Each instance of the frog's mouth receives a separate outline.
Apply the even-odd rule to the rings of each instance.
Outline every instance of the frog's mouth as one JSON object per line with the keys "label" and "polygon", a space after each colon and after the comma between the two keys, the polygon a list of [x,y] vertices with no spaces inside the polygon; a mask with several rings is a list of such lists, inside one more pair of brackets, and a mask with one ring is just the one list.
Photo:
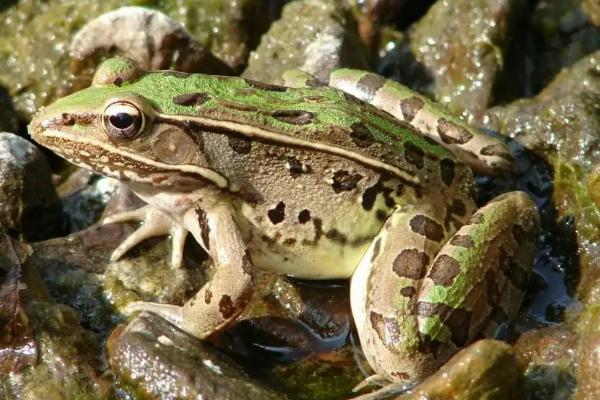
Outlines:
{"label": "frog's mouth", "polygon": [[203,183],[209,182],[223,189],[232,189],[226,177],[211,169],[189,164],[172,165],[141,156],[107,142],[103,142],[95,139],[73,134],[50,128],[45,128],[43,120],[41,124],[32,123],[29,128],[32,139],[55,152],[70,162],[81,167],[109,177],[115,178],[121,181],[138,183],[161,187],[189,187],[198,186],[199,181]]}

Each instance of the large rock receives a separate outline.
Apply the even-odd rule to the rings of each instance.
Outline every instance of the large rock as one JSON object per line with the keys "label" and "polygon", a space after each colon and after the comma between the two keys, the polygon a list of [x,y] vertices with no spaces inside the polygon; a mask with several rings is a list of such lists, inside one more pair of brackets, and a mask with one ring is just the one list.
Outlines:
{"label": "large rock", "polygon": [[0,132],[0,229],[18,234],[30,241],[40,240],[58,234],[61,227],[61,204],[53,185],[48,164],[44,156],[36,146],[21,137],[10,133]]}

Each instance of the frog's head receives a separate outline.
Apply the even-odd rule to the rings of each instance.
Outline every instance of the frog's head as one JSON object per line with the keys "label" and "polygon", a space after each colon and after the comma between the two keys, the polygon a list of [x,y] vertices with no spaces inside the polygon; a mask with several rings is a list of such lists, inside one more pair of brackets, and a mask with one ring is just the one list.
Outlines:
{"label": "frog's head", "polygon": [[39,111],[29,126],[30,135],[38,143],[49,148],[71,162],[100,174],[139,184],[179,190],[206,184],[215,184],[220,187],[227,187],[227,179],[209,168],[201,151],[201,145],[185,124],[176,125],[161,123],[165,116],[159,113],[161,92],[171,90],[161,73],[145,73],[139,70],[133,61],[125,58],[113,58],[102,63],[96,72],[91,86],[61,99]]}

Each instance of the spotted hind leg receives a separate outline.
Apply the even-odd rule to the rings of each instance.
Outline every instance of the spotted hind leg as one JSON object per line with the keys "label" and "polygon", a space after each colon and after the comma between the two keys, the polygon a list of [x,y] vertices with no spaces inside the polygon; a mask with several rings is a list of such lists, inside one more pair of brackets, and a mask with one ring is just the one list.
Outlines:
{"label": "spotted hind leg", "polygon": [[[352,307],[360,337],[367,359],[376,372],[399,384],[419,381],[432,373],[456,351],[506,319],[514,317],[523,298],[532,264],[538,222],[537,212],[530,198],[523,192],[513,192],[499,196],[477,212],[442,246],[445,238],[436,234],[435,215],[424,216],[414,212],[393,214],[371,246],[352,278]],[[428,217],[434,220],[426,223]]]}

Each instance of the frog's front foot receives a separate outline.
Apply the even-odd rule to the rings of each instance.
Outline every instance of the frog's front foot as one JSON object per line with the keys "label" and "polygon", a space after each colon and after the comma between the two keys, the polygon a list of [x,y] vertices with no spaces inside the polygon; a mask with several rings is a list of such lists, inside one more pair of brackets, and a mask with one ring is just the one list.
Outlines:
{"label": "frog's front foot", "polygon": [[102,225],[107,224],[130,221],[137,221],[142,222],[141,226],[121,243],[113,252],[111,256],[111,261],[115,261],[122,257],[127,251],[144,240],[151,237],[165,235],[170,235],[172,239],[172,251],[171,264],[174,268],[178,268],[182,265],[184,245],[188,230],[164,213],[149,205],[147,205],[138,209],[127,211],[110,216],[103,220]]}

